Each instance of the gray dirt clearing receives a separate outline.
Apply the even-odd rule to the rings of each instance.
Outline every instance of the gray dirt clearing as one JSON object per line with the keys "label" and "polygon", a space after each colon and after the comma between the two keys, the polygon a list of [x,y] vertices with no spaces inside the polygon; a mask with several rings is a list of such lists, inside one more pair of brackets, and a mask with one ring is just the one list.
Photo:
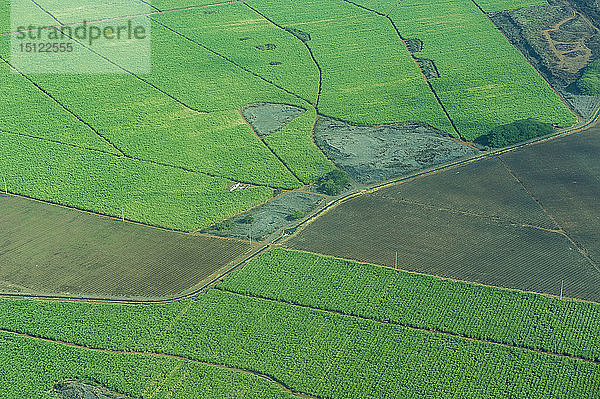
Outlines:
{"label": "gray dirt clearing", "polygon": [[284,104],[264,103],[266,104],[255,104],[245,107],[242,111],[243,116],[259,136],[267,136],[276,132],[289,122],[305,112],[302,108]]}
{"label": "gray dirt clearing", "polygon": [[477,150],[455,141],[430,127],[417,124],[411,124],[370,127],[355,126],[342,121],[321,117],[317,123],[315,131],[315,139],[317,144],[325,153],[332,160],[349,174],[356,181],[363,184],[370,184],[386,180],[412,172],[463,157],[478,154]]}
{"label": "gray dirt clearing", "polygon": [[[302,212],[307,214],[318,206],[324,199],[324,197],[317,195],[304,192],[290,192],[248,212],[232,219],[232,227],[228,229],[219,231],[212,229],[207,230],[206,233],[222,236],[243,239],[249,239],[251,235],[253,240],[261,240],[267,236],[276,232],[280,229],[295,223],[289,216],[294,212]],[[252,223],[244,223],[244,219],[250,215]]]}
{"label": "gray dirt clearing", "polygon": [[127,397],[120,394],[114,393],[104,388],[83,382],[72,380],[56,383],[53,390],[56,391],[61,399],[126,399]]}

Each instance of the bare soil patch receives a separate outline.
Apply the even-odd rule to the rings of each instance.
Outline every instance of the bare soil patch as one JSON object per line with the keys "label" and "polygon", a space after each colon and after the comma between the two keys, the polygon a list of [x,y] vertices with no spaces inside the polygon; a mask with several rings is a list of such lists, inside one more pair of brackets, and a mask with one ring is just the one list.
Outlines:
{"label": "bare soil patch", "polygon": [[591,116],[595,106],[600,102],[600,96],[585,96],[578,92],[573,84],[581,75],[585,67],[595,60],[600,58],[600,31],[596,22],[589,17],[589,13],[583,12],[579,2],[570,3],[564,0],[550,0],[548,5],[543,5],[496,13],[491,15],[491,19],[516,47],[527,57],[529,61],[571,105],[582,117],[587,118]]}
{"label": "bare soil patch", "polygon": [[60,382],[54,385],[54,391],[57,392],[61,399],[126,399],[126,396],[112,392],[105,388],[95,385],[79,381],[71,380]]}
{"label": "bare soil patch", "polygon": [[594,128],[589,131],[533,146],[525,150],[520,150],[503,156],[504,161],[522,181],[527,188],[564,230],[589,254],[596,264],[600,266],[600,128]]}
{"label": "bare soil patch", "polygon": [[358,126],[329,118],[321,117],[316,124],[315,135],[315,141],[327,156],[359,183],[368,184],[386,180],[428,167],[477,153],[478,151],[454,140],[442,134],[435,129],[424,125],[415,124],[393,125],[370,127]]}
{"label": "bare soil patch", "polygon": [[170,297],[195,286],[250,252],[252,246],[241,241],[198,236],[172,232],[136,225],[16,197],[0,195],[0,283],[1,291],[34,294],[89,295],[107,297]]}
{"label": "bare soil patch", "polygon": [[254,240],[261,240],[270,235],[286,227],[290,227],[297,223],[292,215],[296,212],[307,214],[325,200],[324,197],[318,195],[305,192],[290,192],[279,197],[242,215],[236,217],[231,220],[229,224],[231,227],[223,230],[209,229],[206,232],[211,234],[247,240],[251,238]]}

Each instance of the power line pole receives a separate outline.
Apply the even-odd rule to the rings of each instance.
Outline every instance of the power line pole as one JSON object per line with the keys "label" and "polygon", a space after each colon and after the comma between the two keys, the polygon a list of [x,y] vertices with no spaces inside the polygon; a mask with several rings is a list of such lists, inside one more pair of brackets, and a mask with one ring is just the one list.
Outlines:
{"label": "power line pole", "polygon": [[7,189],[7,185],[5,177],[3,175],[4,189],[6,195],[8,194]]}
{"label": "power line pole", "polygon": [[122,207],[122,222],[125,223],[124,212],[124,207]]}

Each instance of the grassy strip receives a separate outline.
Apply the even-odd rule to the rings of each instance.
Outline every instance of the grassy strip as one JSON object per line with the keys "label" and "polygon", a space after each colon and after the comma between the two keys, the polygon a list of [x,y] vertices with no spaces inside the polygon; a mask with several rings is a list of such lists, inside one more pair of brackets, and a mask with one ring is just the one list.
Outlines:
{"label": "grassy strip", "polygon": [[445,397],[458,395],[466,397],[578,398],[591,396],[600,389],[600,366],[593,363],[428,332],[228,293],[211,290],[195,299],[171,304],[146,306],[47,302],[27,300],[1,300],[0,326],[47,337],[56,338],[96,348],[110,348],[169,353],[193,359],[256,371],[271,376],[294,390],[331,398],[404,397]]}
{"label": "grassy strip", "polygon": [[600,334],[600,308],[598,304],[573,301],[562,301],[544,296],[448,280],[378,267],[371,265],[300,252],[279,249],[268,252],[222,282],[220,287],[232,291],[325,309],[329,309],[363,317],[390,321],[401,324],[533,349],[577,356],[593,360],[600,360],[600,342],[596,339]]}
{"label": "grassy strip", "polygon": [[224,220],[244,210],[268,200],[273,194],[273,188],[256,187],[230,192],[227,188],[234,184],[228,180],[122,157],[70,147],[31,138],[0,134],[0,170],[10,192],[33,197],[47,201],[118,217],[124,216],[129,220],[179,230],[192,231],[208,226],[216,220]]}
{"label": "grassy strip", "polygon": [[293,396],[283,391],[274,383],[254,375],[172,358],[148,355],[99,352],[20,336],[0,331],[0,384],[2,388],[2,398],[9,399],[57,398],[56,394],[51,393],[53,387],[57,382],[69,379],[85,381],[95,385],[101,385],[113,392],[127,395],[131,397],[141,397],[194,399],[201,397],[239,398],[242,394],[245,398],[292,398]]}

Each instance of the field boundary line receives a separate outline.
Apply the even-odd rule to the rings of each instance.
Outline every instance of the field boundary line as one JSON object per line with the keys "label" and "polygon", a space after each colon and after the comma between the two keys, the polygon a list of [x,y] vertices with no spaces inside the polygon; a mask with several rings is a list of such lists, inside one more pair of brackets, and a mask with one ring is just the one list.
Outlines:
{"label": "field boundary line", "polygon": [[163,304],[181,301],[187,299],[192,299],[212,286],[221,281],[235,271],[241,268],[254,259],[272,248],[272,244],[264,244],[249,254],[242,260],[229,267],[225,266],[223,269],[228,268],[223,272],[219,272],[217,276],[200,285],[197,285],[175,296],[163,298],[107,297],[84,295],[63,295],[41,294],[27,294],[4,292],[0,292],[0,298],[17,298],[50,301],[80,302],[135,305],[142,305]]}
{"label": "field boundary line", "polygon": [[[558,229],[553,229],[525,223],[519,222],[501,217],[484,215],[476,212],[457,210],[449,208],[442,208],[432,205],[416,201],[408,200],[401,198],[396,198],[388,196],[377,196],[376,198],[399,203],[417,206],[427,210],[447,213],[476,218],[509,225],[513,225],[517,227],[533,229],[561,235],[564,235],[562,230]],[[553,222],[555,220],[549,219]]]}
{"label": "field boundary line", "polygon": [[[343,258],[338,256],[323,254],[306,250],[291,248],[280,246],[275,246],[269,249],[281,248],[290,252],[298,252],[318,256],[320,257],[357,263],[363,265],[396,271],[413,275],[431,277],[441,280],[467,284],[482,287],[496,289],[533,295],[537,295],[549,298],[560,299],[559,295],[534,291],[530,291],[523,289],[502,287],[479,282],[464,280],[454,277],[450,277],[439,275],[400,268],[400,270],[396,269],[392,266],[372,263],[366,261],[347,258]],[[597,307],[600,303],[592,300],[568,297],[563,295],[563,300],[577,302],[590,303]]]}
{"label": "field boundary line", "polygon": [[514,344],[500,342],[488,339],[478,338],[443,330],[417,326],[388,320],[384,320],[348,313],[342,311],[323,308],[291,302],[279,299],[275,299],[259,295],[248,293],[242,293],[223,288],[217,286],[212,289],[234,295],[283,304],[288,306],[312,310],[318,312],[328,313],[360,320],[374,322],[379,324],[395,326],[412,330],[435,334],[483,343],[501,346],[508,348],[537,353],[560,358],[568,358],[594,364],[600,365],[600,359],[592,359],[569,354],[565,354],[527,347]]}
{"label": "field boundary line", "polygon": [[298,94],[287,89],[282,86],[267,79],[255,72],[237,63],[230,58],[193,39],[171,27],[155,19],[150,16],[148,16],[149,19],[159,25],[179,36],[202,48],[216,56],[228,62],[238,68],[256,77],[272,86],[313,106],[315,105],[310,101],[304,98]]}
{"label": "field boundary line", "polygon": [[[89,347],[81,344],[50,338],[0,328],[0,332],[28,339],[35,340],[86,350],[109,354],[142,356],[146,357],[159,357],[172,359],[181,361],[185,363],[191,363],[204,365],[246,374],[250,374],[276,384],[282,390],[294,396],[307,399],[321,399],[320,397],[302,392],[295,391],[272,376],[249,369],[242,368],[214,362],[199,360],[179,355],[164,353],[133,351],[112,349]],[[181,366],[183,363],[179,363]]]}
{"label": "field boundary line", "polygon": [[[157,86],[135,73],[120,65],[114,61],[88,46],[79,40],[68,34],[63,34],[65,35],[85,49],[125,72],[151,87],[161,93],[165,95],[189,110],[204,114],[209,113],[208,111],[197,109],[188,105],[174,96],[167,92],[161,89]],[[60,24],[59,28],[63,26],[62,22],[56,18],[53,14],[46,10],[34,0],[30,0],[43,11]]]}
{"label": "field boundary line", "polygon": [[161,10],[153,5],[149,2],[145,0],[139,0],[140,2],[145,4],[147,5],[158,12],[161,11]]}
{"label": "field boundary line", "polygon": [[552,221],[559,230],[561,234],[567,238],[568,240],[577,250],[591,265],[595,269],[600,273],[600,268],[598,265],[591,257],[584,248],[575,241],[562,226],[550,212],[546,209],[542,203],[517,175],[500,156],[498,158],[504,167],[507,171],[523,188],[526,192],[532,199]]}
{"label": "field boundary line", "polygon": [[297,40],[301,42],[307,50],[313,62],[317,68],[319,75],[318,87],[317,96],[315,103],[316,104],[312,104],[318,114],[319,113],[318,109],[322,90],[323,76],[323,72],[321,67],[314,54],[312,49],[306,41],[300,40],[297,36],[293,34],[282,26],[271,19],[257,9],[249,5],[245,0],[241,0],[241,3],[263,18],[267,21],[281,30],[292,36]]}
{"label": "field boundary line", "polygon": [[[491,18],[489,13],[488,13],[478,4],[476,0],[470,0],[488,20],[493,26],[495,30],[499,31],[509,44],[518,51],[519,51],[527,63],[546,83],[569,110],[577,117],[578,121],[580,121],[580,115],[574,108],[554,87],[548,80],[529,60],[526,55],[519,47],[515,46],[505,33],[500,28]],[[511,15],[509,18],[514,22]]]}
{"label": "field boundary line", "polygon": [[69,114],[76,118],[80,122],[92,131],[94,134],[116,150],[123,156],[126,154],[106,137],[102,134],[89,123],[61,102],[31,78],[14,66],[8,61],[4,57],[0,56],[0,60],[6,64],[23,78],[31,84],[44,95],[45,95],[49,98]]}
{"label": "field boundary line", "polygon": [[455,123],[438,95],[430,81],[425,74],[422,68],[418,65],[417,60],[413,53],[409,49],[406,41],[400,32],[392,18],[388,15],[401,3],[397,3],[388,14],[384,14],[376,10],[367,7],[350,0],[340,0],[342,1],[382,17],[386,19],[390,23],[406,49],[421,73],[423,78],[442,110],[445,114],[453,129],[456,133],[461,141],[467,142],[466,141],[456,126]]}
{"label": "field boundary line", "polygon": [[0,132],[6,134],[14,136],[24,137],[28,139],[31,139],[67,146],[92,152],[96,152],[112,156],[120,156],[114,153],[103,150],[97,149],[76,145],[77,144],[68,143],[58,140],[51,139],[23,133],[19,133],[7,130],[0,128]]}
{"label": "field boundary line", "polygon": [[574,126],[560,130],[549,135],[539,137],[498,149],[483,153],[464,159],[460,159],[452,162],[418,171],[410,174],[372,185],[333,199],[311,216],[298,224],[292,234],[285,234],[274,240],[272,244],[278,244],[288,240],[303,230],[311,223],[324,214],[341,204],[359,196],[376,192],[382,189],[394,186],[428,176],[474,163],[489,158],[509,153],[535,145],[540,144],[582,132],[596,125],[600,119],[600,104],[597,105],[595,113],[590,119]]}
{"label": "field boundary line", "polygon": [[267,144],[263,137],[258,134],[252,125],[244,116],[242,110],[238,110],[239,115],[255,136],[262,144],[265,148],[269,150],[276,158],[292,175],[303,187],[305,184],[299,177],[275,151]]}

